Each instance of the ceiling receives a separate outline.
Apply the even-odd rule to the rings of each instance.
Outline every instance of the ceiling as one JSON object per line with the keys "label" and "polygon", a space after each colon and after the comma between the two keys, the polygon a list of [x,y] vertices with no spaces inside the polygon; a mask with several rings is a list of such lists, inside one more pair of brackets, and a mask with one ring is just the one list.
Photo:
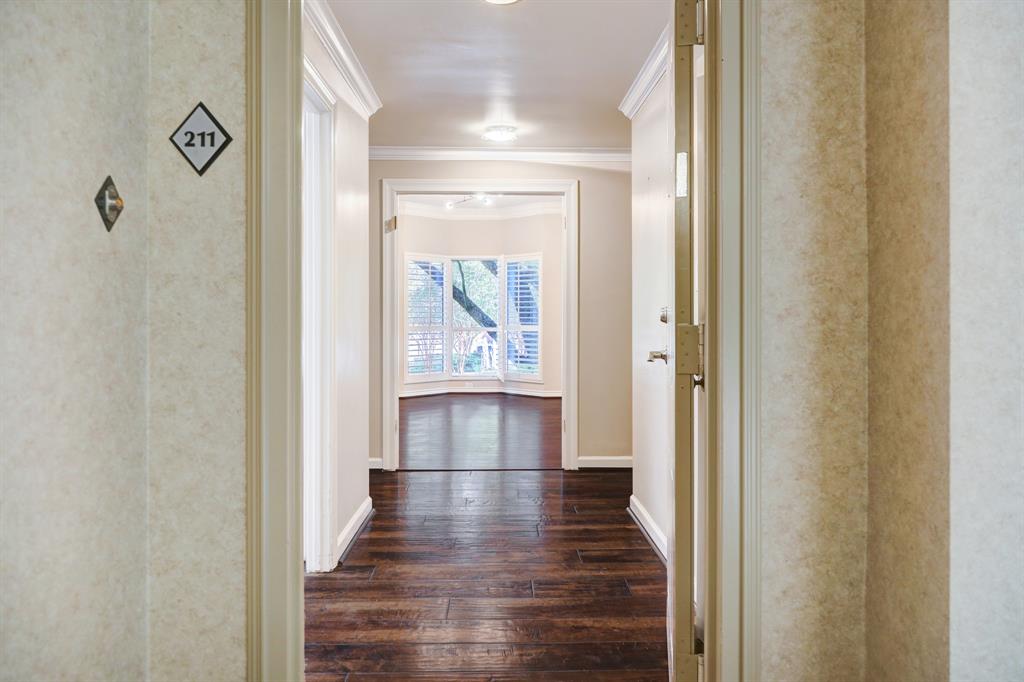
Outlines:
{"label": "ceiling", "polygon": [[[523,148],[629,148],[629,124],[617,107],[670,18],[671,0],[524,0],[500,7],[480,0],[328,0],[330,5],[384,106],[370,120],[370,145],[399,146]],[[488,125],[517,125],[520,139],[512,143],[489,143],[480,138]]]}
{"label": "ceiling", "polygon": [[562,197],[547,195],[491,194],[485,195],[461,194],[402,194],[398,211],[400,215],[415,215],[434,218],[456,220],[469,218],[483,220],[490,218],[499,219],[514,217],[524,217],[532,215],[562,213]]}

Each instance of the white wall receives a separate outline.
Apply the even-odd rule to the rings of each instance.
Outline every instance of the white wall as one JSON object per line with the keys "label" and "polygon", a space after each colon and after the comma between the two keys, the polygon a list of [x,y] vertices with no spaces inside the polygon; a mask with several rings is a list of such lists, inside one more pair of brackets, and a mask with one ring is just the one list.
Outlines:
{"label": "white wall", "polygon": [[580,289],[579,456],[622,456],[631,454],[630,253],[629,174],[625,172],[549,164],[520,162],[370,161],[371,211],[369,225],[371,256],[370,285],[371,453],[380,457],[381,413],[381,261],[380,186],[382,178],[501,178],[578,179],[580,183]]}
{"label": "white wall", "polygon": [[673,368],[668,364],[646,362],[648,351],[671,347],[671,327],[658,321],[661,306],[671,306],[674,299],[673,285],[674,241],[673,237],[674,187],[672,97],[671,76],[666,74],[649,95],[632,121],[632,178],[633,302],[632,325],[634,475],[633,480],[634,511],[650,535],[660,543],[664,537],[666,545],[673,526],[674,414]]}
{"label": "white wall", "polygon": [[[406,382],[401,387],[402,395],[463,389],[536,393],[549,397],[558,396],[561,391],[562,312],[561,299],[562,275],[562,213],[496,220],[448,220],[408,215],[400,216],[400,228],[396,234],[397,273],[405,273],[405,259],[409,253],[451,256],[468,256],[541,254],[541,304],[542,382],[503,381],[482,379],[421,382]],[[406,356],[400,347],[402,378],[406,376]],[[403,326],[405,319],[405,296],[399,296]]]}
{"label": "white wall", "polygon": [[369,372],[367,361],[369,340],[365,332],[369,324],[369,238],[365,226],[369,220],[368,123],[349,103],[355,95],[308,24],[308,20],[303,21],[303,45],[305,54],[338,99],[334,106],[334,197],[331,239],[334,265],[330,291],[333,335],[333,366],[328,371],[329,435],[328,440],[334,470],[332,534],[334,538],[333,555],[336,560],[359,525],[357,515],[368,510],[369,480],[366,462],[369,455]]}

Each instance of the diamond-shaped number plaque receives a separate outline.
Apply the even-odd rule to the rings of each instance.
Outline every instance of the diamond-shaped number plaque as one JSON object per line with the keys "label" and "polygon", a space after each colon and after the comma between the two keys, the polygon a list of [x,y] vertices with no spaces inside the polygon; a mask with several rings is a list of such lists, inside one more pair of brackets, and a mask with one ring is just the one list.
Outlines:
{"label": "diamond-shaped number plaque", "polygon": [[230,143],[232,138],[201,101],[169,138],[174,145],[201,177]]}

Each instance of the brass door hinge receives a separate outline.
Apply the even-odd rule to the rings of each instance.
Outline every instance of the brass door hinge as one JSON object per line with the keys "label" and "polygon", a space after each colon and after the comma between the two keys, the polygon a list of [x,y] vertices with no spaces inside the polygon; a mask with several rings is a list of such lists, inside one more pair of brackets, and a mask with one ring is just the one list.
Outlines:
{"label": "brass door hinge", "polygon": [[705,4],[704,0],[676,0],[676,6],[677,14],[676,18],[677,46],[699,45],[704,44],[704,20]]}
{"label": "brass door hinge", "polygon": [[385,226],[385,233],[389,233],[398,230],[398,216],[393,216],[386,221]]}
{"label": "brass door hinge", "polygon": [[678,324],[676,328],[676,374],[688,374],[698,377],[702,377],[704,372],[704,325]]}

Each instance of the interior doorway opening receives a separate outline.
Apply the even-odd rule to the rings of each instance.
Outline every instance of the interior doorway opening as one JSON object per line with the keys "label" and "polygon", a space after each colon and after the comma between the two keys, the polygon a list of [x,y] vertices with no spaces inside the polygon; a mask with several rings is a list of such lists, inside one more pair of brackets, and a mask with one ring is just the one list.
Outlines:
{"label": "interior doorway opening", "polygon": [[576,417],[577,349],[578,193],[576,181],[384,180],[384,312],[383,453],[381,467],[387,470],[576,469]]}
{"label": "interior doorway opening", "polygon": [[404,470],[464,470],[561,469],[561,369],[565,348],[562,343],[562,288],[564,212],[561,197],[546,195],[510,195],[482,192],[473,194],[411,194],[400,197],[395,235],[396,270],[403,281],[397,298],[401,325],[399,398],[399,469]]}

